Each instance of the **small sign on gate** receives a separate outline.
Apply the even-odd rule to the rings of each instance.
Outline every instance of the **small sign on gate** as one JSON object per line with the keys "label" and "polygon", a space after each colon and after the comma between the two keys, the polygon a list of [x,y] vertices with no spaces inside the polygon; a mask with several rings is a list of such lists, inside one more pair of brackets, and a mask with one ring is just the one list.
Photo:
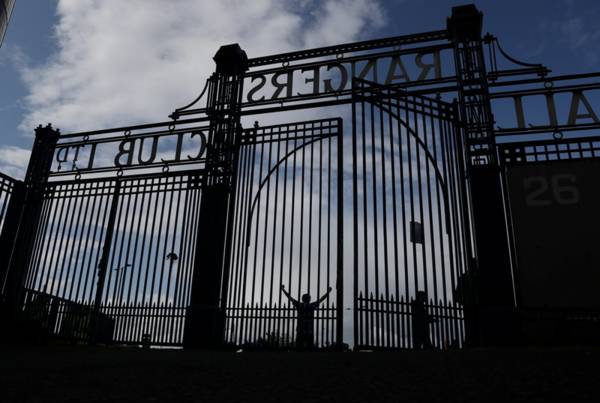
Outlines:
{"label": "small sign on gate", "polygon": [[413,243],[424,244],[424,239],[423,224],[416,221],[411,221],[410,224],[410,241]]}

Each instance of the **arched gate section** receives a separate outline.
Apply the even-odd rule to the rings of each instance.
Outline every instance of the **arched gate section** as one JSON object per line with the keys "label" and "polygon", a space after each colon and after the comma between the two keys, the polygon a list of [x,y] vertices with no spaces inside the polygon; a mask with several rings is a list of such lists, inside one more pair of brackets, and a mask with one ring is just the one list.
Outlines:
{"label": "arched gate section", "polygon": [[[469,264],[470,233],[467,215],[468,207],[464,155],[465,146],[459,130],[456,105],[369,82],[354,79],[352,152],[353,194],[354,340],[357,348],[406,348],[419,347],[422,337],[415,334],[426,333],[425,341],[438,348],[461,347],[464,340],[463,300],[458,284],[462,283]],[[415,299],[418,291],[425,294],[424,316]]]}
{"label": "arched gate section", "polygon": [[342,176],[342,119],[334,118],[261,127],[256,126],[242,132],[239,153],[233,225],[230,269],[225,284],[228,291],[225,306],[225,338],[228,343],[249,347],[287,348],[295,345],[297,316],[292,303],[282,289],[282,285],[296,301],[304,294],[309,294],[313,301],[327,294],[328,286],[333,289],[315,312],[314,329],[314,345],[319,348],[335,347],[342,341],[343,270],[342,266],[343,240],[341,228],[343,224]]}

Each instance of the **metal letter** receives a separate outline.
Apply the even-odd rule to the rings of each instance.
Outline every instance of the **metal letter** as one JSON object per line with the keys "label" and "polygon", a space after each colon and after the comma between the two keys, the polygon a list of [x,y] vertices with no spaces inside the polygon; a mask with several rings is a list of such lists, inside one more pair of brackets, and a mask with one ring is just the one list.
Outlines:
{"label": "metal letter", "polygon": [[206,147],[206,137],[203,131],[195,131],[191,133],[191,137],[198,135],[200,136],[200,148],[199,152],[197,156],[193,157],[189,155],[186,157],[190,160],[197,160],[201,158],[205,151]]}
{"label": "metal letter", "polygon": [[523,107],[522,96],[518,95],[513,97],[514,103],[517,122],[517,126],[516,127],[521,129],[525,128],[525,123],[524,112]]}
{"label": "metal letter", "polygon": [[[305,79],[305,84],[313,83],[313,86],[312,93],[310,93],[315,95],[319,93],[320,73],[319,68],[321,67],[317,66],[316,67],[308,68],[301,69],[301,73],[303,73],[313,71],[313,78],[309,77]],[[299,92],[298,91],[297,95],[310,95],[308,94],[303,94]]]}
{"label": "metal letter", "polygon": [[97,144],[96,143],[92,143],[94,144],[91,144],[91,148],[88,163],[88,165],[87,169],[92,169],[93,167],[93,165],[95,154]]}
{"label": "metal letter", "polygon": [[[395,56],[391,58],[385,83],[386,85],[390,84],[394,81],[399,79],[403,79],[408,82],[411,81],[410,77],[406,69],[401,60],[400,56]],[[396,69],[398,66],[400,69],[400,74],[396,74]]]}
{"label": "metal letter", "polygon": [[[585,96],[582,91],[574,91],[573,93],[568,120],[568,125],[573,125],[577,124],[577,119],[592,119],[594,123],[599,123],[598,117],[593,110],[589,102]],[[579,114],[579,105],[581,101],[585,107],[587,113],[583,114]]]}
{"label": "metal letter", "polygon": [[358,75],[356,73],[356,66],[357,62],[352,62],[352,75],[353,77],[357,77],[361,79],[365,79],[365,78],[370,71],[373,71],[373,79],[371,79],[375,82],[378,82],[377,77],[377,59],[369,59]]}
{"label": "metal letter", "polygon": [[178,133],[177,137],[177,141],[175,155],[174,161],[180,161],[181,157],[182,146],[183,138],[184,133]]}
{"label": "metal letter", "polygon": [[72,161],[72,170],[75,170],[77,161],[78,161],[79,153],[80,149],[85,146],[83,145],[77,145],[73,146],[75,149],[75,153],[74,157]]}
{"label": "metal letter", "polygon": [[[115,157],[114,161],[114,165],[117,167],[130,166],[132,162],[133,156],[133,152],[134,140],[123,140],[119,145],[119,151]],[[127,155],[127,159],[125,165],[120,162],[121,156]],[[128,144],[128,148],[124,147]]]}
{"label": "metal letter", "polygon": [[553,126],[558,126],[558,122],[555,103],[553,94],[549,93],[550,94],[546,94],[546,100],[549,119],[550,125]]}
{"label": "metal letter", "polygon": [[[554,99],[554,95],[552,93],[549,93],[545,94],[548,114],[549,120],[549,126],[555,127],[558,126],[558,121],[555,103]],[[543,125],[531,125],[530,123],[530,127],[534,128],[539,127],[546,127]]]}
{"label": "metal letter", "polygon": [[415,60],[416,65],[422,69],[422,70],[417,80],[422,80],[426,79],[430,72],[433,67],[434,71],[434,79],[438,79],[442,78],[441,62],[440,51],[436,50],[437,51],[432,52],[433,58],[433,63],[429,64],[423,63],[422,59],[424,55],[429,53],[417,53]]}
{"label": "metal letter", "polygon": [[145,165],[153,163],[156,157],[158,141],[158,136],[153,136],[152,139],[152,145],[151,149],[150,156],[145,162],[142,158],[143,150],[144,143],[147,138],[144,138],[140,139],[140,145],[138,153],[138,161],[141,165]]}
{"label": "metal letter", "polygon": [[[284,73],[277,73],[273,75],[271,81],[272,85],[276,87],[276,90],[270,99],[275,99],[279,97],[285,87],[287,89],[286,93],[286,97],[292,97],[292,89],[293,71],[289,71]],[[277,78],[284,75],[288,75],[285,83],[279,83]]]}
{"label": "metal letter", "polygon": [[337,88],[334,89],[332,85],[332,79],[327,79],[323,80],[324,86],[324,92],[338,92],[343,90],[346,88],[348,79],[348,73],[345,67],[341,64],[334,64],[332,65],[328,65],[326,69],[327,71],[331,71],[332,68],[337,68],[340,73],[340,83]]}
{"label": "metal letter", "polygon": [[[69,147],[67,146],[65,147],[57,147],[56,156],[56,160],[58,163],[58,169],[59,171],[63,163],[67,162],[68,154]],[[64,150],[64,155],[61,155],[61,151],[62,153]]]}
{"label": "metal letter", "polygon": [[251,78],[251,82],[253,82],[257,79],[261,80],[260,81],[259,83],[248,92],[247,98],[248,102],[254,102],[263,101],[265,98],[264,94],[261,98],[257,99],[253,99],[253,97],[259,90],[263,88],[266,83],[266,77],[263,75],[259,76],[255,76]]}

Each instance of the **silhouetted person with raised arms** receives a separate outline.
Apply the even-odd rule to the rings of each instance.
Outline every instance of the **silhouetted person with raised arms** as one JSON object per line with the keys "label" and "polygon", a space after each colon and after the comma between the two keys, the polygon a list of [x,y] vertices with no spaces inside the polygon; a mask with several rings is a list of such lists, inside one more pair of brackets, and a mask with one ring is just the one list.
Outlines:
{"label": "silhouetted person with raised arms", "polygon": [[302,295],[301,302],[295,299],[288,293],[282,284],[281,289],[286,297],[290,300],[297,312],[296,344],[299,350],[303,350],[314,349],[314,313],[320,304],[327,299],[333,288],[328,287],[328,292],[314,302],[311,302],[311,298],[309,294]]}
{"label": "silhouetted person with raised arms", "polygon": [[417,291],[416,296],[410,303],[411,307],[413,338],[413,347],[416,349],[430,349],[432,346],[429,336],[429,323],[433,322],[432,317],[428,314],[426,305],[427,299],[425,291]]}

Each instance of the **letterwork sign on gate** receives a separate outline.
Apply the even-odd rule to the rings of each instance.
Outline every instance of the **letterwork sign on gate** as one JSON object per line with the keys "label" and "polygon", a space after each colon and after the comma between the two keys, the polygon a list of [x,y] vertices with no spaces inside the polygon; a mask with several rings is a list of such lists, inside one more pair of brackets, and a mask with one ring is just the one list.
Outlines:
{"label": "letterwork sign on gate", "polygon": [[335,95],[351,89],[353,77],[370,80],[382,84],[395,84],[410,83],[423,85],[449,77],[444,69],[452,58],[451,45],[446,44],[424,48],[396,50],[379,54],[345,55],[340,54],[333,58],[303,64],[291,65],[286,64],[282,67],[252,71],[246,75],[244,85],[246,93],[244,98],[248,105],[256,103],[274,103],[284,100],[300,99],[304,97]]}
{"label": "letterwork sign on gate", "polygon": [[597,243],[600,238],[600,187],[597,179],[600,175],[600,159],[573,159],[569,160],[528,163],[511,166],[508,172],[509,194],[517,256],[517,279],[522,306],[528,308],[600,308],[600,294],[597,289],[600,282],[600,248]]}
{"label": "letterwork sign on gate", "polygon": [[128,131],[116,135],[93,138],[86,137],[60,142],[56,147],[52,169],[53,174],[65,174],[79,172],[84,173],[135,168],[146,168],[171,165],[200,163],[204,161],[206,146],[206,134],[208,128],[200,128],[172,129],[157,132],[136,134]]}
{"label": "letterwork sign on gate", "polygon": [[[538,128],[540,132],[551,129],[556,131],[565,130],[580,130],[598,126],[600,122],[598,106],[600,102],[600,91],[593,89],[586,90],[582,89],[556,90],[549,88],[541,90],[522,91],[492,94],[492,105],[494,109],[502,113],[495,113],[498,117],[496,133],[501,134],[519,133],[523,130],[534,131]],[[507,113],[511,109],[515,112]]]}

